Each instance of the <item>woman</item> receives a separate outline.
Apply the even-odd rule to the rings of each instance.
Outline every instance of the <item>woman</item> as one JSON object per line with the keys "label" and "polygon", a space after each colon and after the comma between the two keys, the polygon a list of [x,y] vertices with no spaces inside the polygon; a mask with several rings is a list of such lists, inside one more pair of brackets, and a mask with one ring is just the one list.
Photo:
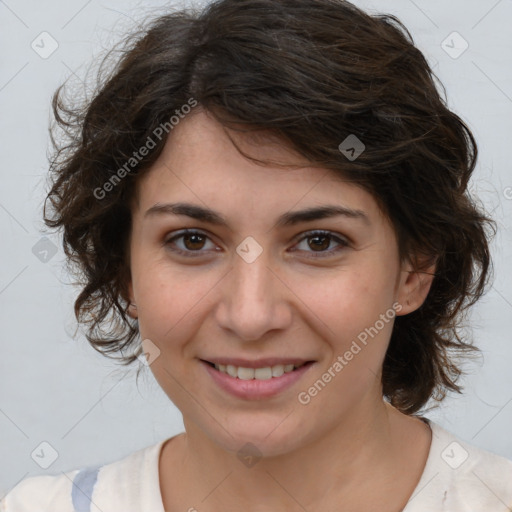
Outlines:
{"label": "woman", "polygon": [[78,320],[89,325],[88,339],[97,350],[129,364],[142,357],[183,417],[185,432],[108,465],[25,479],[6,496],[0,510],[14,512],[34,510],[169,511],[279,510],[424,511],[506,511],[512,507],[512,462],[465,443],[418,413],[430,399],[441,400],[447,391],[460,391],[458,357],[477,349],[458,333],[462,314],[483,294],[490,266],[489,240],[494,224],[470,200],[466,190],[478,152],[471,132],[439,96],[430,68],[405,28],[393,16],[371,16],[340,0],[219,0],[198,13],[182,12],[159,17],[144,34],[128,40],[125,53],[91,100],[81,108],[67,108],[57,90],[53,105],[57,122],[69,132],[69,144],[56,145],[46,224],[64,229],[64,248],[84,286],[74,306]]}

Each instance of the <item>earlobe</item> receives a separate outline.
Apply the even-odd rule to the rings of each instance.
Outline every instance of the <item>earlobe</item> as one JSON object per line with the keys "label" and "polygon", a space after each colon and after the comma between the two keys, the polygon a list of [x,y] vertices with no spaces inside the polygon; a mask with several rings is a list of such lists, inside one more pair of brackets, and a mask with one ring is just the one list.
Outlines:
{"label": "earlobe", "polygon": [[137,311],[137,307],[134,300],[133,287],[131,281],[130,281],[127,286],[127,291],[128,295],[126,299],[129,304],[128,309],[127,311],[129,316],[135,319],[139,318],[138,317]]}
{"label": "earlobe", "polygon": [[426,268],[414,269],[411,265],[402,270],[402,278],[398,294],[398,301],[402,307],[398,313],[397,311],[397,316],[405,315],[418,309],[424,302],[430,290],[435,275],[436,265],[433,264]]}
{"label": "earlobe", "polygon": [[131,303],[130,304],[128,310],[128,312],[129,316],[135,319],[139,318],[138,317],[137,311],[137,307],[135,304]]}

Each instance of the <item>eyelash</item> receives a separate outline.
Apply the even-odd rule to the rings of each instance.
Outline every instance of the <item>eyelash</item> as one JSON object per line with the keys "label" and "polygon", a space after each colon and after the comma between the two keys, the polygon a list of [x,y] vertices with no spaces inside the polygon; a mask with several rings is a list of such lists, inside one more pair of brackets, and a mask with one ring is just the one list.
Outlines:
{"label": "eyelash", "polygon": [[[311,253],[313,258],[322,258],[330,256],[349,246],[349,243],[345,240],[335,235],[329,231],[316,230],[314,231],[307,232],[298,240],[297,244],[309,238],[319,237],[326,237],[333,241],[337,242],[340,245],[337,249],[328,251],[305,251]],[[199,235],[208,239],[211,239],[205,233],[195,230],[185,230],[167,239],[164,243],[170,250],[178,254],[188,257],[198,257],[208,251],[199,250],[195,251],[178,249],[172,246],[175,240],[182,238],[186,235]]]}

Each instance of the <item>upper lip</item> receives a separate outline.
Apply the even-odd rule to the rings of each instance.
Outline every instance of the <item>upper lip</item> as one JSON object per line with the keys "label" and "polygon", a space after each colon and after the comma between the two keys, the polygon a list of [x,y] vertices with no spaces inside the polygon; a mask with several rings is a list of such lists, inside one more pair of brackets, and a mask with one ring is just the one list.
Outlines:
{"label": "upper lip", "polygon": [[271,357],[269,358],[263,358],[254,360],[250,360],[239,358],[217,358],[201,359],[204,361],[221,365],[232,365],[237,367],[254,368],[270,367],[278,365],[285,365],[292,364],[296,367],[313,360],[300,358],[292,358],[288,357],[284,358],[276,357]]}

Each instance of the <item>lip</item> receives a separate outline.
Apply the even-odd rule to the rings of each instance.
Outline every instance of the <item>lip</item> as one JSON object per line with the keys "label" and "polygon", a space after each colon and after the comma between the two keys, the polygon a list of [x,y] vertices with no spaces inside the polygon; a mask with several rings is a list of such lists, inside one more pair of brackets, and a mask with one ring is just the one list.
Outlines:
{"label": "lip", "polygon": [[202,359],[203,361],[215,364],[230,365],[248,368],[254,368],[271,367],[277,365],[284,365],[291,364],[298,366],[310,361],[312,361],[307,359],[293,358],[285,358],[274,357],[270,358],[263,358],[255,360],[248,360],[240,358],[214,358]]}
{"label": "lip", "polygon": [[[247,400],[260,400],[273,397],[283,392],[291,387],[303,377],[315,363],[314,361],[302,361],[307,363],[295,370],[277,377],[265,380],[243,380],[221,372],[217,370],[204,360],[200,360],[200,364],[204,367],[206,371],[219,388],[235,397]],[[261,362],[275,361],[278,359],[264,359],[266,360],[253,361],[251,366],[244,366],[251,368],[265,366],[273,366],[268,364],[261,364]],[[244,361],[237,359],[222,359],[222,361]],[[235,366],[242,366],[246,365],[250,362],[246,361],[242,364],[235,364]],[[281,361],[299,361],[291,359],[281,359]],[[278,362],[274,364],[285,364]],[[225,363],[216,363],[219,364],[227,364]]]}

